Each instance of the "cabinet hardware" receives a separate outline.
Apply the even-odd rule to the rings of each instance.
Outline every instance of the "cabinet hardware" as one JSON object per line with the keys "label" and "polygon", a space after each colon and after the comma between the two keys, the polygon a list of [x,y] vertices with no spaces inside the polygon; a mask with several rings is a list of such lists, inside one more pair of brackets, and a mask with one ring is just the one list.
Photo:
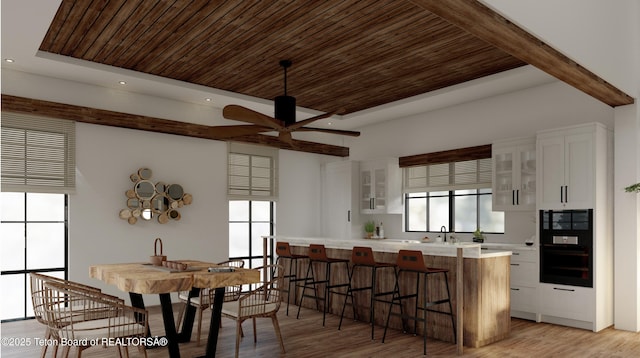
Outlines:
{"label": "cabinet hardware", "polygon": [[568,186],[565,185],[564,188],[565,193],[564,195],[565,199],[565,203],[569,202],[568,201]]}
{"label": "cabinet hardware", "polygon": [[509,265],[514,266],[520,266],[520,264],[516,263],[512,263]]}
{"label": "cabinet hardware", "polygon": [[561,185],[561,203],[564,203],[563,194],[563,188]]}
{"label": "cabinet hardware", "polygon": [[516,205],[519,205],[519,190],[516,190]]}
{"label": "cabinet hardware", "polygon": [[573,289],[559,288],[555,287],[552,289],[557,290],[564,291],[575,292],[575,289]]}
{"label": "cabinet hardware", "polygon": [[517,252],[516,252],[512,252],[512,255],[516,256],[521,254]]}
{"label": "cabinet hardware", "polygon": [[518,291],[521,289],[517,288],[509,288],[514,291]]}
{"label": "cabinet hardware", "polygon": [[347,214],[348,218],[348,222],[351,222],[351,210],[348,210]]}

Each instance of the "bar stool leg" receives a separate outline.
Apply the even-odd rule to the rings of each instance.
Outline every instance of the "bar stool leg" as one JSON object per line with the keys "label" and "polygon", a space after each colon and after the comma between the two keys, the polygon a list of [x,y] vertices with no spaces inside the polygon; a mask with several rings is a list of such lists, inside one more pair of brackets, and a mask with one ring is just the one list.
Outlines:
{"label": "bar stool leg", "polygon": [[[423,322],[423,353],[426,357],[427,329],[427,303],[428,299],[427,274],[424,274],[423,277],[424,277],[423,282],[424,280],[423,301],[423,318],[422,316]],[[418,297],[417,296],[416,301],[417,302],[418,301]],[[417,288],[419,289],[419,284]],[[417,312],[416,310],[416,314],[417,316]],[[420,276],[420,274],[417,275]],[[416,322],[417,324],[417,319]]]}
{"label": "bar stool leg", "polygon": [[[388,312],[384,331],[382,341],[384,343],[391,315],[393,308],[394,303],[397,299],[399,301],[400,313],[401,317],[405,316],[403,313],[402,302],[400,292],[399,281],[399,277],[400,271],[394,269],[396,278],[395,282],[394,289]],[[402,318],[403,331],[404,329],[406,332],[404,318]]]}
{"label": "bar stool leg", "polygon": [[[319,302],[317,294],[317,286],[315,280],[315,276],[313,268],[313,261],[309,259],[309,263],[304,282],[303,289],[298,306],[298,310],[296,318],[299,319],[300,311],[305,295],[309,280],[313,283],[316,300],[316,309],[319,310]],[[310,278],[309,273],[312,273]]]}
{"label": "bar stool leg", "polygon": [[371,340],[374,340],[375,315],[375,308],[376,282],[376,274],[377,268],[374,266],[372,269],[371,293],[370,298],[370,317],[369,317],[371,328]]}
{"label": "bar stool leg", "polygon": [[453,331],[454,343],[457,343],[457,333],[453,311],[452,307],[451,298],[448,281],[448,277],[446,272],[444,272],[444,275],[446,288],[448,300],[449,310],[451,319],[452,327]]}
{"label": "bar stool leg", "polygon": [[326,265],[326,277],[325,275],[326,283],[324,288],[323,311],[323,318],[322,325],[325,326],[325,322],[327,309],[328,308],[329,296],[331,273],[331,265],[330,263]]}
{"label": "bar stool leg", "polygon": [[[341,314],[340,322],[339,323],[338,330],[340,330],[343,319],[347,301],[348,298],[351,298],[353,311],[354,317],[355,319],[355,308],[353,308],[354,304],[355,305],[353,296],[353,292],[351,283],[350,279],[348,290],[347,288],[347,293],[344,300],[342,309]],[[353,265],[351,269],[351,274],[348,276],[353,277],[354,271],[357,266],[358,265]]]}

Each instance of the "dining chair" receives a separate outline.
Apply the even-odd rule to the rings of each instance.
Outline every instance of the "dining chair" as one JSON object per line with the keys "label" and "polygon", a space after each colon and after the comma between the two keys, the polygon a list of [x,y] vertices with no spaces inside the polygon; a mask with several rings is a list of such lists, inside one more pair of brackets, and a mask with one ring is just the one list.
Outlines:
{"label": "dining chair", "polygon": [[[63,343],[63,357],[68,357],[71,347],[75,346],[77,350],[77,357],[80,358],[84,350],[94,345],[116,345],[121,357],[124,349],[125,356],[128,356],[127,338],[142,338],[146,336],[148,327],[148,314],[146,310],[125,305],[122,299],[93,290],[87,290],[81,287],[57,282],[44,282],[44,310],[47,323],[53,337],[59,342]],[[138,344],[138,349],[147,357],[146,349],[144,344]]]}
{"label": "dining chair", "polygon": [[242,295],[237,301],[224,303],[222,309],[222,315],[236,321],[236,336],[235,357],[237,358],[239,353],[240,340],[242,336],[242,324],[245,320],[252,319],[253,323],[254,344],[257,343],[256,326],[256,318],[271,318],[275,333],[279,341],[281,352],[285,354],[285,349],[277,317],[277,313],[281,305],[281,300],[284,277],[283,276],[284,269],[282,265],[266,265],[255,269],[261,271],[262,279],[258,287],[247,293]]}
{"label": "dining chair", "polygon": [[[215,290],[205,289],[201,289],[197,297],[189,297],[190,291],[181,291],[178,296],[179,300],[183,305],[178,316],[176,325],[179,326],[181,324],[187,308],[190,305],[196,308],[198,315],[197,340],[197,345],[200,346],[200,341],[202,326],[203,311],[211,307],[215,293]],[[226,287],[225,292],[224,302],[234,301],[239,298],[243,287],[240,285],[234,286]],[[217,263],[218,266],[227,266],[239,268],[243,268],[245,263],[243,260],[234,259]]]}
{"label": "dining chair", "polygon": [[[54,339],[52,332],[46,319],[45,304],[45,299],[44,295],[45,289],[45,283],[49,283],[51,282],[80,288],[89,291],[93,291],[97,293],[102,291],[98,288],[48,275],[32,272],[30,275],[30,287],[33,310],[36,321],[42,324],[46,327],[45,336],[45,340],[48,341]],[[45,358],[49,344],[45,344],[42,348],[40,357]],[[55,357],[57,353],[58,344],[53,344],[52,347],[53,351],[52,356]]]}

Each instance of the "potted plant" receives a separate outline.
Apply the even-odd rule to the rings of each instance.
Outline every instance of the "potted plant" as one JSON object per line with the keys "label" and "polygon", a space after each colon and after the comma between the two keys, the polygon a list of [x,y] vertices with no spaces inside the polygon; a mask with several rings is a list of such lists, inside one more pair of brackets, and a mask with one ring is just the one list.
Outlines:
{"label": "potted plant", "polygon": [[364,229],[367,234],[367,238],[371,238],[372,237],[375,230],[375,222],[373,221],[366,221],[364,225]]}
{"label": "potted plant", "polygon": [[482,232],[479,228],[475,230],[473,234],[473,242],[477,242],[481,243],[484,242],[484,238],[485,238],[483,231]]}
{"label": "potted plant", "polygon": [[636,183],[636,184],[631,185],[625,188],[626,193],[627,192],[631,192],[631,193],[635,192],[636,193],[640,193],[640,183]]}

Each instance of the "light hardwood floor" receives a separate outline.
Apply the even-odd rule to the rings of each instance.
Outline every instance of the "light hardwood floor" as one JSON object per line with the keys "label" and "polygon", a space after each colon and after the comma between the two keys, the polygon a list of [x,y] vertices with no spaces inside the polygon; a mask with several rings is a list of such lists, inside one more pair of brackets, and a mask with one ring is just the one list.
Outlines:
{"label": "light hardwood floor", "polygon": [[[339,316],[327,315],[326,327],[322,326],[322,313],[302,308],[300,320],[295,318],[297,307],[292,306],[288,317],[283,308],[278,315],[287,353],[282,355],[270,320],[258,319],[258,343],[254,345],[251,324],[247,322],[243,327],[246,335],[241,344],[240,357],[323,357],[379,357],[410,358],[422,356],[422,337],[391,330],[384,344],[380,342],[383,332],[383,327],[376,327],[376,340],[371,342],[369,326],[363,322],[345,321],[341,331],[337,330]],[[509,338],[481,348],[465,348],[463,357],[526,357],[545,358],[550,357],[575,358],[598,357],[629,358],[640,357],[640,333],[621,331],[609,328],[597,333],[589,331],[517,319],[512,319],[512,332]],[[0,326],[2,337],[43,337],[44,327],[34,320],[4,323]],[[235,344],[235,327],[232,321],[223,318],[223,327],[220,332],[217,357],[233,357]],[[429,357],[456,357],[455,346],[449,343],[428,339],[427,348]],[[2,345],[0,355],[5,358],[39,357],[40,347],[19,348]],[[207,333],[203,331],[203,344],[199,347],[195,344],[195,328],[191,343],[181,344],[181,357],[192,357],[204,354]],[[118,357],[117,348],[92,347],[83,352],[83,357],[92,358]],[[153,335],[163,335],[162,322],[159,307],[150,307],[150,323]],[[166,348],[148,350],[148,358],[168,357]],[[135,358],[143,355],[134,348],[130,348],[130,356]],[[208,327],[210,310],[202,327]]]}

